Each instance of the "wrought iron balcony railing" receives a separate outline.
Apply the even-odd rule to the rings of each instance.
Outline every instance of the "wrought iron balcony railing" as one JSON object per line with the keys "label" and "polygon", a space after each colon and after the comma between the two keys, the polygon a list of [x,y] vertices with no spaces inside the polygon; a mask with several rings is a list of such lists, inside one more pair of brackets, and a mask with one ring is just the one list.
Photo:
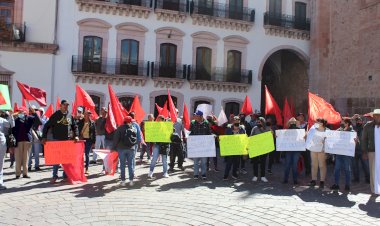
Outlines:
{"label": "wrought iron balcony railing", "polygon": [[152,78],[159,77],[169,78],[186,79],[187,65],[181,64],[168,64],[160,62],[153,62],[151,63],[152,73]]}
{"label": "wrought iron balcony railing", "polygon": [[7,22],[1,21],[0,22],[0,41],[6,41],[10,42],[12,41],[25,42],[25,35],[26,27],[25,23],[23,24],[5,23]]}
{"label": "wrought iron balcony railing", "polygon": [[310,31],[310,19],[300,18],[294,17],[296,16],[281,14],[283,15],[267,12],[265,13],[264,14],[264,25],[271,25],[286,28],[287,28]]}
{"label": "wrought iron balcony railing", "polygon": [[193,67],[189,66],[188,80],[202,80],[206,81],[223,82],[230,82],[237,83],[252,84],[252,71],[243,69],[241,70],[231,69],[220,67],[215,67],[210,70],[207,70],[203,68],[198,68],[195,66]]}

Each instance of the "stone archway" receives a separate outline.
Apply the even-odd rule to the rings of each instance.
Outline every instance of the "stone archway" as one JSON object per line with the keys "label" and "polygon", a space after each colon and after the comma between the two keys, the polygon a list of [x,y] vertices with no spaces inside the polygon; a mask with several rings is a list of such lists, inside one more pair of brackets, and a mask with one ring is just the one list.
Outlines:
{"label": "stone archway", "polygon": [[296,50],[293,48],[285,48],[283,49],[276,49],[270,52],[262,63],[260,77],[262,81],[261,110],[264,113],[265,105],[265,101],[264,86],[266,85],[280,107],[282,110],[285,97],[287,97],[288,101],[292,100],[296,112],[302,112],[306,113],[308,108],[307,103],[307,95],[309,84],[308,72],[309,66],[309,58],[301,51]]}

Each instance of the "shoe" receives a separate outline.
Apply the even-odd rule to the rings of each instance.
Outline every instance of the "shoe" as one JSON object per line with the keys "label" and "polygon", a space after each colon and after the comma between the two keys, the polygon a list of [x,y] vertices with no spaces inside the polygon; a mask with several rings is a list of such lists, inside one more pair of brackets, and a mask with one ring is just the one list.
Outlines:
{"label": "shoe", "polygon": [[50,184],[55,184],[57,180],[57,178],[51,178],[50,180]]}
{"label": "shoe", "polygon": [[243,175],[247,174],[247,172],[244,168],[240,170],[240,173]]}
{"label": "shoe", "polygon": [[316,185],[316,181],[314,180],[313,180],[309,182],[308,186],[313,187]]}
{"label": "shoe", "polygon": [[151,170],[148,174],[148,178],[153,178],[153,172]]}
{"label": "shoe", "polygon": [[133,186],[134,185],[134,181],[132,180],[129,181],[129,186]]}
{"label": "shoe", "polygon": [[27,175],[23,175],[23,179],[24,178],[30,179],[31,177]]}
{"label": "shoe", "polygon": [[282,183],[284,184],[288,184],[288,181],[287,180],[283,180]]}
{"label": "shoe", "polygon": [[269,175],[272,175],[273,174],[271,169],[268,169],[267,171]]}
{"label": "shoe", "polygon": [[162,176],[165,178],[169,178],[169,174],[167,173],[166,173]]}
{"label": "shoe", "polygon": [[267,178],[265,177],[261,177],[261,181],[266,183],[267,182],[268,182]]}
{"label": "shoe", "polygon": [[324,181],[320,181],[319,189],[320,187],[320,189],[324,189]]}
{"label": "shoe", "polygon": [[217,168],[212,169],[215,171],[213,172],[219,172],[221,171]]}
{"label": "shoe", "polygon": [[252,179],[253,182],[257,182],[258,179],[255,175]]}
{"label": "shoe", "polygon": [[85,171],[85,175],[88,176],[89,174],[89,172],[87,168]]}
{"label": "shoe", "polygon": [[335,184],[331,186],[330,189],[333,190],[339,190],[339,185]]}
{"label": "shoe", "polygon": [[19,176],[14,177],[17,179],[18,179],[21,177]]}
{"label": "shoe", "polygon": [[198,178],[199,180],[199,176],[198,175],[194,175],[194,177],[193,178],[197,180]]}
{"label": "shoe", "polygon": [[167,171],[170,173],[174,173],[174,169],[172,168],[171,168]]}
{"label": "shoe", "polygon": [[28,167],[28,170],[29,172],[33,170],[32,169],[31,167]]}
{"label": "shoe", "polygon": [[96,161],[95,160],[91,160],[90,163],[91,164],[96,164]]}
{"label": "shoe", "polygon": [[41,171],[41,168],[39,167],[35,167],[35,171]]}
{"label": "shoe", "polygon": [[7,189],[6,186],[2,185],[0,185],[0,190],[6,190]]}
{"label": "shoe", "polygon": [[224,176],[223,179],[223,181],[227,181],[228,180],[228,176]]}
{"label": "shoe", "polygon": [[350,186],[349,185],[345,185],[345,191],[350,191]]}
{"label": "shoe", "polygon": [[123,180],[120,182],[120,186],[125,186],[126,184],[125,180]]}
{"label": "shoe", "polygon": [[238,180],[238,176],[236,176],[232,175],[232,178],[236,180],[237,178]]}
{"label": "shoe", "polygon": [[207,179],[206,175],[202,175],[202,180],[206,180]]}

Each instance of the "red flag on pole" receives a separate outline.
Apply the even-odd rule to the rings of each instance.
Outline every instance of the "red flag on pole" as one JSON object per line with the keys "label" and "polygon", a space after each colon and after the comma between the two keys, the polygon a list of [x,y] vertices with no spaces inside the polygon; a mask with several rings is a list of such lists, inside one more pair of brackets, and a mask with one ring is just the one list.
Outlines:
{"label": "red flag on pole", "polygon": [[327,120],[328,124],[337,125],[339,125],[341,121],[341,117],[340,113],[336,112],[332,105],[326,101],[322,98],[316,95],[309,92],[308,97],[309,101],[308,122],[310,128],[318,118],[322,118],[326,120]]}
{"label": "red flag on pole", "polygon": [[106,123],[105,128],[108,133],[111,133],[117,129],[117,126],[113,112],[111,104],[109,102],[108,107],[108,115],[106,119]]}
{"label": "red flag on pole", "polygon": [[110,98],[110,102],[111,106],[109,109],[113,109],[112,110],[117,127],[124,124],[124,118],[123,113],[120,107],[121,105],[118,99],[113,90],[111,85],[109,84],[108,86]]}
{"label": "red flag on pole", "polygon": [[265,86],[265,102],[266,100],[265,109],[265,113],[266,115],[270,114],[274,114],[276,118],[277,124],[278,125],[282,126],[283,124],[282,114],[280,109],[278,105],[271,94],[270,93],[266,85]]}
{"label": "red flag on pole", "polygon": [[13,109],[14,112],[18,112],[18,105],[15,101]]}
{"label": "red flag on pole", "polygon": [[160,115],[162,110],[164,109],[162,108],[156,103],[155,104],[156,108],[158,112],[158,115]]}
{"label": "red flag on pole", "polygon": [[76,99],[76,104],[79,106],[84,106],[86,108],[91,109],[95,109],[95,105],[92,99],[88,93],[77,84],[76,87],[76,96],[75,101]]}
{"label": "red flag on pole", "polygon": [[188,130],[190,129],[190,119],[188,111],[186,104],[185,102],[184,104],[183,119],[184,128]]}
{"label": "red flag on pole", "polygon": [[56,110],[59,110],[60,109],[61,101],[59,96],[58,95],[56,102]]}
{"label": "red flag on pole", "polygon": [[138,97],[137,94],[134,98],[133,102],[129,111],[130,112],[134,112],[135,114],[135,120],[139,123],[141,123],[145,116],[145,112],[143,108],[142,108]]}
{"label": "red flag on pole", "polygon": [[177,113],[176,108],[171,97],[169,89],[168,90],[168,100],[169,106],[170,116],[171,120],[173,123],[177,121]]}
{"label": "red flag on pole", "polygon": [[2,105],[6,104],[6,101],[2,93],[0,91],[0,105]]}
{"label": "red flag on pole", "polygon": [[45,116],[48,118],[50,118],[53,113],[54,113],[54,109],[52,104],[51,103],[45,113]]}
{"label": "red flag on pole", "polygon": [[294,117],[293,113],[291,111],[291,107],[289,105],[287,98],[285,98],[284,103],[283,111],[284,121],[284,128],[286,129],[288,128],[288,124],[287,123],[290,119],[290,118]]}
{"label": "red flag on pole", "polygon": [[169,111],[167,105],[167,100],[162,108],[162,112],[161,110],[160,115],[164,116],[166,118],[170,117],[169,116]]}
{"label": "red flag on pole", "polygon": [[241,110],[242,113],[246,115],[249,115],[253,113],[252,105],[249,97],[247,96],[246,96],[243,104]]}
{"label": "red flag on pole", "polygon": [[17,83],[18,88],[19,88],[22,95],[25,100],[34,100],[41,106],[46,106],[46,91],[43,90],[38,88],[28,86],[28,85],[16,81]]}

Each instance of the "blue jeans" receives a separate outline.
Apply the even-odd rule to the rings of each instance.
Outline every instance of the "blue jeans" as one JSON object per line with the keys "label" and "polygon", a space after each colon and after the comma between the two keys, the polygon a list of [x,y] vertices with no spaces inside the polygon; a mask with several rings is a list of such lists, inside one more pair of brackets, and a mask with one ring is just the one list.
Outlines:
{"label": "blue jeans", "polygon": [[[58,177],[58,175],[59,165],[53,165],[53,178],[57,179]],[[64,171],[63,170],[62,178],[67,178],[67,177]]]}
{"label": "blue jeans", "polygon": [[[135,144],[132,148],[134,151],[134,157],[137,153],[137,151],[139,147],[138,143],[136,146]],[[135,158],[133,158],[132,161],[132,168],[134,172],[135,170]]]}
{"label": "blue jeans", "polygon": [[293,181],[295,181],[296,183],[298,176],[298,170],[297,172],[298,161],[300,156],[300,152],[286,152],[285,157],[286,158],[285,162],[285,166],[284,181],[288,181],[289,173],[290,173],[290,169],[292,169],[293,177]]}
{"label": "blue jeans", "polygon": [[[150,172],[153,172],[158,158],[160,154],[159,153],[159,146],[155,144],[153,144],[153,155],[150,166]],[[167,155],[162,155],[163,170],[163,174],[166,174],[167,172],[168,165],[167,162]]]}
{"label": "blue jeans", "polygon": [[121,180],[124,181],[125,181],[125,175],[126,161],[128,161],[128,168],[129,176],[129,180],[133,180],[134,176],[134,172],[132,166],[133,159],[135,158],[134,149],[130,149],[126,148],[127,149],[119,149],[117,150],[118,152],[120,162]]}
{"label": "blue jeans", "polygon": [[352,168],[354,179],[354,180],[359,181],[360,181],[360,173],[359,164],[361,164],[365,176],[365,180],[368,181],[370,180],[369,165],[369,164],[368,160],[364,160],[361,153],[357,153],[353,159],[352,157]]}
{"label": "blue jeans", "polygon": [[142,160],[145,153],[146,151],[147,155],[147,159],[150,160],[150,149],[151,143],[148,143],[147,141],[146,145],[142,145],[142,147],[140,155],[140,160]]}
{"label": "blue jeans", "polygon": [[35,168],[39,167],[39,155],[41,148],[41,143],[33,143],[32,146],[31,153],[30,151],[29,158],[28,167],[32,168],[32,155],[34,156],[35,162]]}
{"label": "blue jeans", "polygon": [[85,169],[87,170],[89,166],[89,156],[92,146],[93,143],[92,143],[91,139],[85,139]]}
{"label": "blue jeans", "polygon": [[350,185],[351,175],[351,161],[352,157],[348,156],[340,155],[336,155],[335,166],[334,170],[335,184],[339,185],[340,172],[341,168],[343,168],[345,172],[345,185],[348,186]]}
{"label": "blue jeans", "polygon": [[206,171],[207,157],[203,157],[201,158],[195,158],[193,159],[194,163],[194,176],[198,176],[199,174],[199,162],[200,160],[201,168],[201,175],[204,176],[206,175]]}

